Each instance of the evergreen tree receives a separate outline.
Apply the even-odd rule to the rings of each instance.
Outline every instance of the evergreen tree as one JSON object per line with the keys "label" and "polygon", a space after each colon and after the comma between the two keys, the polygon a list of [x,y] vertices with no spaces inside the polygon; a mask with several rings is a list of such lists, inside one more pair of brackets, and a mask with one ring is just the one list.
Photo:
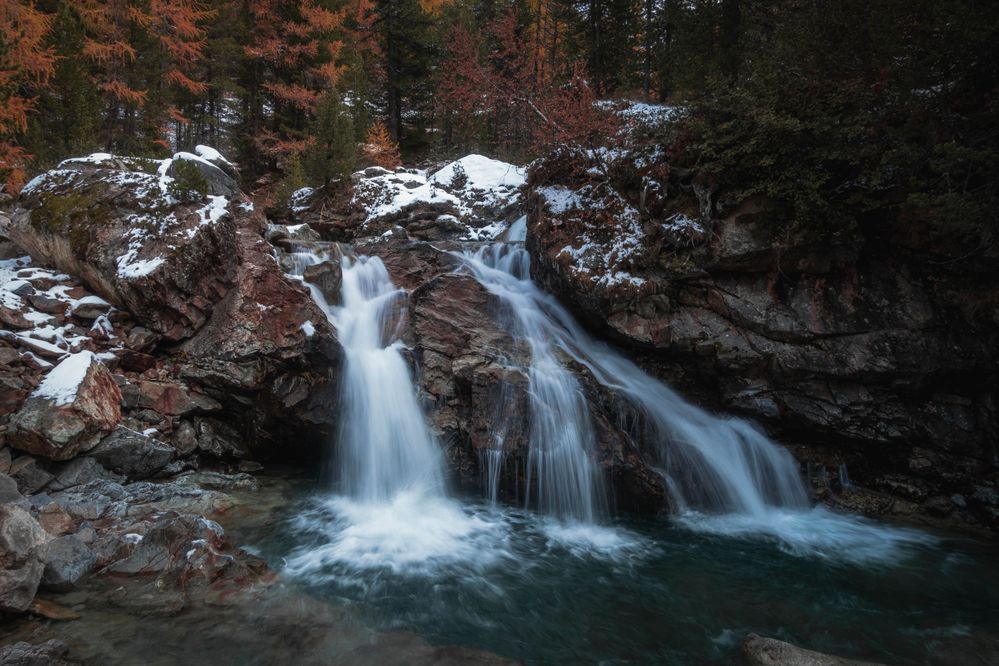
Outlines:
{"label": "evergreen tree", "polygon": [[340,95],[335,91],[329,91],[320,98],[315,118],[310,125],[309,132],[312,141],[303,153],[301,163],[308,181],[325,187],[332,181],[350,174],[355,166],[357,150],[352,117],[341,101]]}

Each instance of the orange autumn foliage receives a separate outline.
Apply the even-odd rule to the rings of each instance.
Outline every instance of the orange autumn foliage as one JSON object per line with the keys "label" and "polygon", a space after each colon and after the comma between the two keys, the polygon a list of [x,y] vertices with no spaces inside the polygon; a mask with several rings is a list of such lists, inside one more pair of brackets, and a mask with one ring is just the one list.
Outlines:
{"label": "orange autumn foliage", "polygon": [[17,192],[24,183],[26,162],[31,158],[27,152],[14,144],[14,139],[27,129],[28,114],[35,110],[35,97],[27,96],[25,92],[45,85],[53,72],[54,55],[44,42],[51,25],[51,18],[35,9],[33,5],[14,0],[0,0],[0,176],[7,191]]}
{"label": "orange autumn foliage", "polygon": [[375,120],[367,131],[363,152],[365,159],[373,164],[389,169],[394,169],[402,163],[398,144],[393,140],[385,123],[381,120]]}

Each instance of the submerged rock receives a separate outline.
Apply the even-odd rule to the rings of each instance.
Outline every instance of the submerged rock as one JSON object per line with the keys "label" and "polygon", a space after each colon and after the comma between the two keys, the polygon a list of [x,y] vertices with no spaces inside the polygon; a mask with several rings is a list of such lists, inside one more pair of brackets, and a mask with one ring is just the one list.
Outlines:
{"label": "submerged rock", "polygon": [[53,639],[40,644],[33,644],[23,641],[0,647],[0,665],[5,666],[74,666],[76,662],[65,659],[69,652],[69,648],[64,642]]}
{"label": "submerged rock", "polygon": [[771,638],[762,637],[756,634],[748,634],[742,644],[742,655],[747,666],[884,666],[873,662],[860,661],[838,657],[801,648],[786,642]]}

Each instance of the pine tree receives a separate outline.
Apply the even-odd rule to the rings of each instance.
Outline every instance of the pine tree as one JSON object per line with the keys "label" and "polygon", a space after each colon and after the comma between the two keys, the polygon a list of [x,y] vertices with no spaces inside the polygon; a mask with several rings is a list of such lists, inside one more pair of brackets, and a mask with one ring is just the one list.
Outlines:
{"label": "pine tree", "polygon": [[342,103],[339,93],[332,91],[327,93],[320,99],[316,115],[308,130],[312,142],[304,152],[301,161],[308,181],[323,186],[338,178],[348,175],[353,169],[356,162],[357,147],[354,136],[354,129],[351,116]]}
{"label": "pine tree", "polygon": [[7,191],[16,192],[23,185],[27,163],[31,157],[23,147],[15,144],[16,138],[27,130],[29,114],[36,109],[36,98],[31,93],[45,86],[54,70],[54,52],[45,42],[51,23],[51,18],[36,10],[33,5],[14,0],[0,0],[0,175]]}
{"label": "pine tree", "polygon": [[147,7],[131,0],[77,0],[77,9],[87,32],[81,54],[92,62],[94,81],[104,99],[103,143],[106,150],[140,148],[134,144],[144,142],[138,137],[142,134],[140,113],[150,96],[147,82],[138,61],[148,53],[148,29],[155,19]]}
{"label": "pine tree", "polygon": [[35,156],[34,167],[47,168],[69,155],[85,154],[99,148],[98,130],[101,124],[101,98],[91,81],[86,61],[79,57],[82,51],[85,35],[83,26],[70,0],[60,0],[57,6],[51,31],[47,41],[56,56],[53,73],[48,86],[42,89],[38,97],[38,113],[34,114],[24,143]]}
{"label": "pine tree", "polygon": [[304,150],[308,144],[306,128],[323,92],[335,85],[343,71],[337,60],[344,43],[338,38],[346,12],[332,9],[330,3],[307,0],[287,4],[276,0],[249,0],[252,42],[243,49],[247,58],[247,111],[244,132],[254,138],[247,156],[251,167],[273,166]]}

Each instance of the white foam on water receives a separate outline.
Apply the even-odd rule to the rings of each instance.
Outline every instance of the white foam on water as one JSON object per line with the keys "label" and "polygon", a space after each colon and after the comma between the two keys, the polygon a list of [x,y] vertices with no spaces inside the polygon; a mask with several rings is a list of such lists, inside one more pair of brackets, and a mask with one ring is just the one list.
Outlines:
{"label": "white foam on water", "polygon": [[295,518],[296,528],[317,537],[323,543],[296,551],[286,562],[286,571],[293,576],[322,579],[343,576],[343,571],[384,570],[407,575],[434,575],[459,563],[464,569],[481,570],[512,556],[509,551],[509,526],[496,514],[473,511],[451,499],[418,491],[403,491],[384,502],[360,501],[341,496],[326,497],[313,509]]}
{"label": "white foam on water", "polygon": [[939,542],[934,536],[916,529],[891,526],[853,515],[835,513],[820,506],[810,510],[772,509],[762,514],[735,514],[709,515],[693,511],[686,512],[674,518],[676,524],[695,532],[731,538],[762,538],[774,541],[781,550],[794,556],[807,556],[867,565],[893,564],[926,548],[932,547]]}

